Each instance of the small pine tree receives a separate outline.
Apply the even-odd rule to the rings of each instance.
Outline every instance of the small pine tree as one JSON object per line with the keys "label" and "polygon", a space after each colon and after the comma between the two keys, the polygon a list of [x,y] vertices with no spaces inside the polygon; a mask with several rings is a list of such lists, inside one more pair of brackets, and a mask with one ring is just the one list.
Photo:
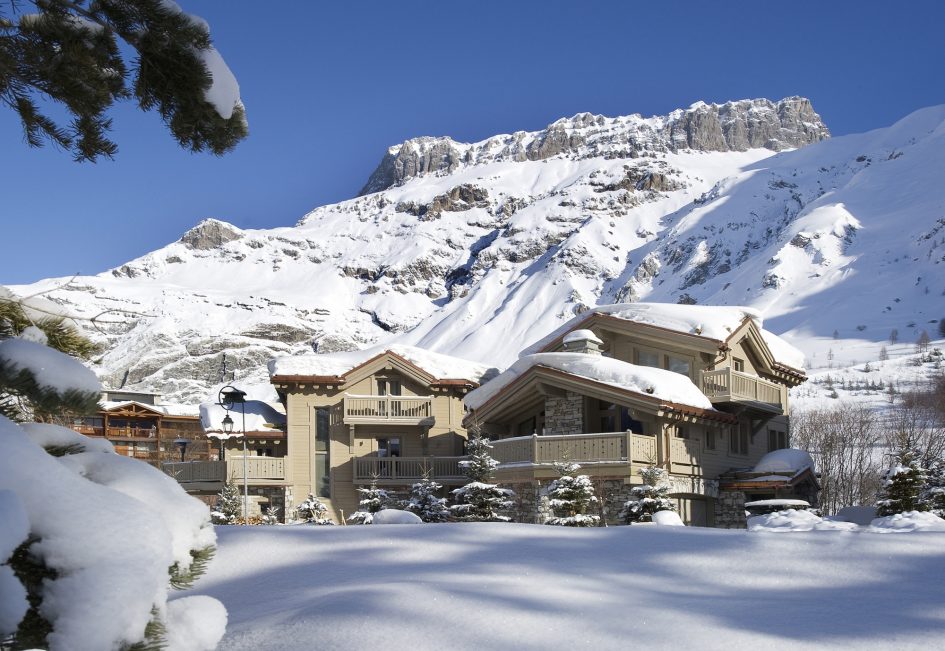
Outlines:
{"label": "small pine tree", "polygon": [[668,496],[667,471],[658,467],[653,466],[645,468],[641,468],[638,472],[643,480],[644,485],[634,487],[631,491],[636,498],[626,502],[621,516],[622,520],[628,524],[652,521],[652,514],[661,511],[676,511],[675,505]]}
{"label": "small pine tree", "polygon": [[310,493],[305,501],[304,501],[295,508],[296,518],[305,522],[316,525],[333,525],[335,524],[329,515],[327,507],[316,497]]}
{"label": "small pine tree", "polygon": [[916,345],[916,350],[920,353],[924,353],[928,351],[931,341],[928,332],[924,329],[920,334],[917,340]]}
{"label": "small pine tree", "polygon": [[387,507],[391,500],[387,491],[377,487],[376,477],[368,488],[359,488],[357,489],[361,496],[359,503],[359,509],[348,517],[348,521],[357,524],[371,524],[375,513]]}
{"label": "small pine tree", "polygon": [[226,525],[236,524],[241,521],[243,510],[243,503],[241,492],[235,483],[231,480],[224,485],[217,497],[214,508],[211,512],[211,517],[213,524]]}
{"label": "small pine tree", "polygon": [[477,433],[468,442],[469,459],[460,462],[461,468],[470,481],[465,486],[452,490],[456,503],[449,508],[455,516],[466,521],[497,521],[508,522],[510,518],[498,512],[512,507],[513,503],[510,498],[514,495],[513,491],[501,488],[491,483],[497,463],[488,452],[493,448],[488,440]]}
{"label": "small pine tree", "polygon": [[447,522],[450,518],[450,510],[447,505],[447,499],[438,496],[438,492],[442,489],[441,485],[429,478],[429,474],[425,474],[420,481],[412,485],[410,499],[405,502],[404,509],[416,514],[425,522]]}
{"label": "small pine tree", "polygon": [[576,475],[581,466],[573,462],[555,463],[555,467],[560,477],[549,486],[549,504],[556,516],[546,521],[546,524],[552,525],[578,527],[591,527],[600,525],[600,517],[596,515],[587,515],[587,510],[598,503],[598,499],[595,495],[590,478],[586,475]]}
{"label": "small pine tree", "polygon": [[929,464],[926,476],[926,481],[920,497],[929,506],[929,510],[939,517],[945,518],[945,459],[939,459]]}
{"label": "small pine tree", "polygon": [[922,497],[921,493],[926,481],[925,471],[916,460],[916,452],[906,449],[895,456],[895,464],[886,471],[879,497],[876,503],[878,515],[882,517],[912,511],[929,511],[929,505]]}
{"label": "small pine tree", "polygon": [[879,361],[888,361],[889,357],[887,349],[885,345],[880,348],[879,355]]}

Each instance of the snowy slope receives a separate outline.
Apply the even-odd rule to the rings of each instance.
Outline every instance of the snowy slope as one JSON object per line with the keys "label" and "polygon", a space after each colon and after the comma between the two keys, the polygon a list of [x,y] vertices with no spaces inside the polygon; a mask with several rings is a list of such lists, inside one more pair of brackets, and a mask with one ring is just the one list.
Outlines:
{"label": "snowy slope", "polygon": [[[823,141],[827,132],[804,99],[776,104],[760,100],[720,106],[700,104],[661,118],[577,116],[531,134],[522,132],[462,146],[447,139],[419,139],[391,149],[365,189],[379,191],[312,211],[294,227],[246,231],[215,220],[203,222],[178,241],[112,271],[63,285],[62,278],[13,289],[22,294],[51,290],[47,297],[79,316],[98,316],[108,348],[97,368],[107,385],[159,389],[174,400],[203,400],[215,383],[235,378],[242,386],[265,385],[266,361],[273,356],[367,348],[393,340],[501,367],[512,362],[520,350],[591,306],[637,300],[749,306],[763,314],[766,327],[813,356],[823,355],[835,329],[841,339],[879,342],[897,327],[903,341],[913,340],[924,326],[935,337],[934,319],[945,317],[945,183],[945,106],[918,111],[888,129]],[[815,143],[789,152],[785,147]]]}

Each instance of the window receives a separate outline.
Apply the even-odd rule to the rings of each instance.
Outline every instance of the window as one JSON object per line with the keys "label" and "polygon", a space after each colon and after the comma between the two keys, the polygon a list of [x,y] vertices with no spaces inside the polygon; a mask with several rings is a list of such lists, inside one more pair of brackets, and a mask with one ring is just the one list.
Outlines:
{"label": "window", "polygon": [[749,450],[750,428],[749,422],[741,421],[734,429],[730,441],[730,453],[738,455],[747,455]]}
{"label": "window", "polygon": [[716,429],[711,427],[707,427],[705,431],[704,438],[704,446],[707,451],[717,451],[717,435],[718,433]]}
{"label": "window", "polygon": [[318,497],[331,498],[330,485],[330,414],[328,408],[316,408],[316,420],[314,468],[316,485],[315,489]]}
{"label": "window", "polygon": [[689,377],[691,364],[688,360],[670,355],[667,355],[667,364],[666,369]]}
{"label": "window", "polygon": [[612,403],[598,399],[599,428],[598,432],[615,432],[619,415],[618,407]]}
{"label": "window", "polygon": [[656,367],[660,367],[659,358],[659,354],[654,352],[639,350],[637,352],[637,364],[641,366]]}
{"label": "window", "polygon": [[733,366],[735,371],[741,372],[745,372],[745,363],[743,359],[737,358],[733,358]]}
{"label": "window", "polygon": [[690,434],[688,428],[678,425],[673,427],[674,431],[674,437],[681,439],[690,439]]}
{"label": "window", "polygon": [[378,387],[378,395],[383,396],[401,396],[401,384],[399,380],[389,379],[377,379]]}
{"label": "window", "polygon": [[787,436],[785,432],[774,430],[768,430],[768,452],[780,449],[784,449],[788,447],[787,442]]}
{"label": "window", "polygon": [[377,451],[378,457],[397,457],[401,456],[401,441],[399,437],[393,437],[389,438],[377,438]]}
{"label": "window", "polygon": [[273,449],[270,447],[265,448],[257,447],[255,451],[257,457],[273,457]]}

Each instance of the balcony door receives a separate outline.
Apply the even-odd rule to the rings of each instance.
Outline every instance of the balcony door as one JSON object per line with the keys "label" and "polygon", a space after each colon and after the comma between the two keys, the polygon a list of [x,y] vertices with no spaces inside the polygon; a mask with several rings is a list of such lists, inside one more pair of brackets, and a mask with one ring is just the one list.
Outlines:
{"label": "balcony door", "polygon": [[[377,378],[377,390],[379,396],[400,396],[402,389],[400,380],[387,378]],[[379,406],[380,416],[384,418],[399,416],[400,402],[390,402],[385,400],[379,402]]]}

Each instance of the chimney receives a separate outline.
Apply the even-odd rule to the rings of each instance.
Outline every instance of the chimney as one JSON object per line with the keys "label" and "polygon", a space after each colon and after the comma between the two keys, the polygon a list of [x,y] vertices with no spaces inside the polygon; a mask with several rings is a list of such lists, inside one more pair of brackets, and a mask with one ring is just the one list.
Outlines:
{"label": "chimney", "polygon": [[582,353],[592,355],[601,355],[601,348],[604,342],[594,334],[591,330],[585,329],[579,329],[566,334],[563,340],[564,352]]}

